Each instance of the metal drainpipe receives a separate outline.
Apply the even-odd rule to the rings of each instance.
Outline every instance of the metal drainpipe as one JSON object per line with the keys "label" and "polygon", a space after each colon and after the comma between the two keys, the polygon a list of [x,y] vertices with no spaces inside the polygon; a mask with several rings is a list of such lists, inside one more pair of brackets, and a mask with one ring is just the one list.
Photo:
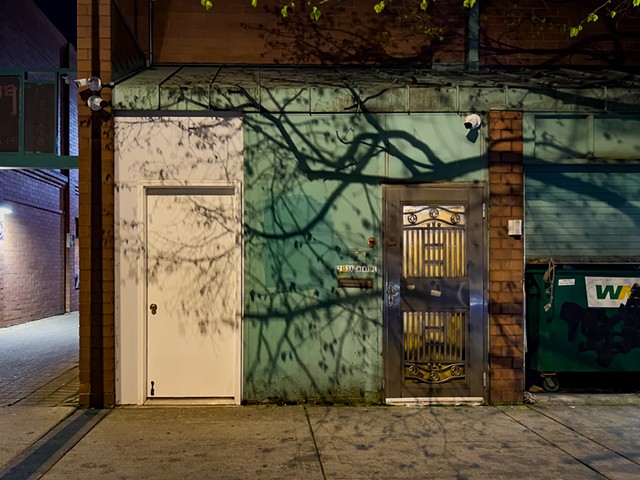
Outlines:
{"label": "metal drainpipe", "polygon": [[149,0],[148,20],[149,42],[149,55],[147,61],[147,67],[153,66],[153,4],[155,0]]}
{"label": "metal drainpipe", "polygon": [[467,49],[467,69],[473,71],[479,70],[479,16],[480,0],[476,0],[475,4],[468,12],[466,45]]}

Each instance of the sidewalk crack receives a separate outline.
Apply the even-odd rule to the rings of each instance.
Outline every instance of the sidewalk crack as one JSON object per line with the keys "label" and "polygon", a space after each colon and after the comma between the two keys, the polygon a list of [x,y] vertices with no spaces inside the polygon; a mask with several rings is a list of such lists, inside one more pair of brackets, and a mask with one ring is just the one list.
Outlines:
{"label": "sidewalk crack", "polygon": [[322,459],[317,440],[314,433],[311,422],[309,413],[306,405],[303,405],[304,412],[309,428],[318,460],[320,467],[323,480],[327,480]]}

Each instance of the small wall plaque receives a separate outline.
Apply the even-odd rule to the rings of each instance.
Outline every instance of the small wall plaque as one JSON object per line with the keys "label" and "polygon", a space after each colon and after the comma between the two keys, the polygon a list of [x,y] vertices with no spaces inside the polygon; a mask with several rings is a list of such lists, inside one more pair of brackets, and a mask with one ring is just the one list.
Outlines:
{"label": "small wall plaque", "polygon": [[350,288],[373,289],[374,279],[370,277],[364,278],[356,278],[350,277],[352,278],[338,278],[338,286],[342,288]]}

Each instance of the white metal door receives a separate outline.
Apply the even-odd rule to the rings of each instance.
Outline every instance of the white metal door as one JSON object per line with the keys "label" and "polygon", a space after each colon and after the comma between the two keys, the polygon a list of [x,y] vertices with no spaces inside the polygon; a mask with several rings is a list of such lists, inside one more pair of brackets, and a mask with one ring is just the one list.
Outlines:
{"label": "white metal door", "polygon": [[171,398],[220,397],[239,400],[240,298],[241,246],[240,221],[234,187],[148,188],[147,194],[147,398]]}

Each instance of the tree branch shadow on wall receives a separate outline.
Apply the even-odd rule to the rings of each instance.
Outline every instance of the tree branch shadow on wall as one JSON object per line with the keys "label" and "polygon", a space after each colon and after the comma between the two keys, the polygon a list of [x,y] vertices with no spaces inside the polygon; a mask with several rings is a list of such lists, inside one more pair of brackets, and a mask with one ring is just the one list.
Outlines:
{"label": "tree branch shadow on wall", "polygon": [[569,30],[581,20],[587,17],[596,5],[592,2],[559,0],[548,2],[538,2],[533,5],[525,3],[514,8],[501,8],[497,2],[488,1],[480,3],[481,25],[485,26],[480,31],[480,50],[486,59],[485,64],[500,66],[558,67],[569,65],[584,67],[604,66],[613,67],[638,66],[637,48],[640,43],[640,35],[637,30],[638,14],[633,8],[618,9],[618,14],[614,19],[605,12],[600,12],[600,19],[596,22],[587,22],[578,36],[571,38]]}
{"label": "tree branch shadow on wall", "polygon": [[[452,163],[443,162],[425,141],[403,130],[386,128],[384,118],[369,113],[319,116],[287,115],[262,108],[261,114],[244,116],[245,248],[245,390],[249,399],[363,399],[380,398],[382,375],[378,356],[381,349],[381,270],[381,183],[391,180],[385,173],[385,157],[392,155],[400,177],[396,181],[442,181],[454,174],[462,177],[478,168],[478,158],[462,159]],[[132,143],[145,154],[136,167],[136,177],[157,181],[183,181],[191,170],[200,168],[207,157],[223,171],[230,169],[219,149],[227,140],[219,138],[215,129],[190,129],[186,120],[158,117],[141,120],[154,124],[150,135],[128,127],[124,144]],[[172,249],[172,257],[148,258],[149,278],[161,278],[164,273],[196,261],[199,274],[187,286],[199,285],[208,293],[228,277],[223,258],[201,258],[197,243]],[[372,290],[338,288],[336,265],[363,264],[378,267]],[[134,278],[138,255],[143,255],[140,234],[143,225],[122,218],[120,233],[128,277]],[[174,152],[168,157],[160,143],[165,142],[162,130],[170,126],[183,133],[179,140],[181,161],[175,162]],[[190,212],[196,222],[221,222],[237,220],[193,206]],[[181,315],[190,315],[191,300],[175,305]],[[378,239],[378,247],[370,250],[366,244],[369,237]],[[194,329],[202,331],[201,320],[193,317]],[[247,103],[257,103],[246,91]],[[407,154],[404,147],[420,153]],[[176,297],[189,298],[178,291]]]}
{"label": "tree branch shadow on wall", "polygon": [[[456,4],[439,4],[437,14],[419,9],[414,1],[391,2],[381,14],[375,14],[372,9],[351,9],[342,7],[339,3],[333,6],[317,21],[309,20],[309,11],[305,5],[298,5],[286,18],[282,18],[279,9],[264,7],[265,11],[273,20],[269,24],[243,23],[242,28],[252,31],[257,31],[266,48],[262,57],[277,64],[374,65],[431,65],[441,52],[453,49],[462,55],[465,11]],[[457,63],[463,63],[463,59],[457,58]]]}
{"label": "tree branch shadow on wall", "polygon": [[[236,246],[245,245],[244,299],[245,337],[245,397],[250,400],[307,400],[326,401],[382,399],[382,364],[376,356],[382,351],[382,286],[381,241],[375,250],[366,248],[367,237],[381,238],[382,206],[380,187],[385,182],[413,183],[442,181],[469,176],[484,164],[481,158],[473,157],[447,161],[439,157],[428,141],[402,129],[387,127],[385,116],[370,113],[356,91],[351,92],[360,113],[312,115],[284,114],[287,100],[269,99],[276,107],[269,110],[248,91],[240,88],[246,105],[253,106],[256,113],[245,113],[243,126],[233,123],[233,117],[216,117],[212,124],[193,128],[186,119],[171,117],[151,117],[142,119],[139,126],[153,124],[152,133],[128,127],[124,144],[146,153],[136,166],[135,176],[146,180],[183,182],[199,169],[213,166],[224,175],[214,180],[231,182],[243,177],[245,194],[244,237],[236,238]],[[230,276],[225,264],[226,254],[204,258],[198,255],[211,240],[202,238],[202,249],[195,244],[181,250],[179,244],[171,257],[149,260],[154,275],[162,276],[164,270],[178,269],[185,263],[198,263],[198,274],[187,286],[200,285],[204,292],[212,292]],[[142,225],[135,219],[121,218],[120,246],[127,260],[121,267],[126,278],[137,279],[137,257],[145,254],[141,240]],[[337,287],[337,264],[369,264],[378,268],[373,290],[348,289]],[[194,221],[219,225],[240,220],[194,204],[189,208]],[[227,150],[239,127],[244,129],[244,173],[236,172]],[[193,328],[201,334],[215,333],[215,312],[201,311],[193,319]],[[169,127],[181,132],[177,139],[165,137],[164,130]],[[189,300],[178,307],[180,314],[191,315]],[[211,317],[212,327],[203,330],[200,315]],[[168,149],[168,141],[178,145],[180,161],[176,161],[175,151]],[[182,91],[175,91],[173,102],[184,102]],[[593,196],[607,192],[605,184],[594,191]],[[131,189],[131,185],[117,185],[119,190]]]}

